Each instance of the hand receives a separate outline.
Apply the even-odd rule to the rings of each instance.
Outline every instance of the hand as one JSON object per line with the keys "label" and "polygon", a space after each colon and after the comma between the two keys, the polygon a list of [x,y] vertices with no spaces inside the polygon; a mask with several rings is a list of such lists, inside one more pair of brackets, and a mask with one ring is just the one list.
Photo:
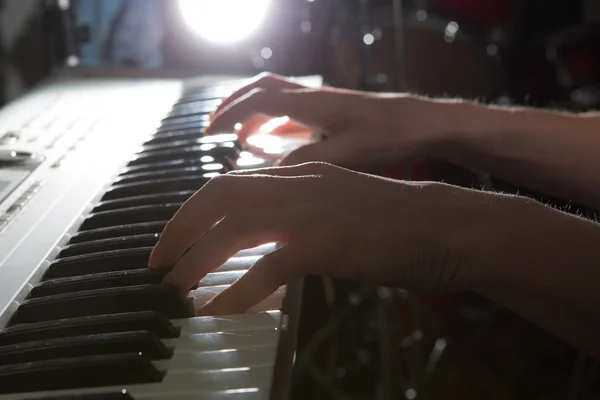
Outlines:
{"label": "hand", "polygon": [[174,267],[164,281],[177,286],[185,293],[208,273],[217,268],[238,251],[269,242],[280,242],[283,246],[262,258],[240,279],[203,307],[201,314],[229,314],[242,312],[267,297],[281,286],[307,274],[318,274],[416,290],[447,289],[460,287],[462,283],[460,228],[473,203],[479,201],[477,192],[437,183],[412,183],[392,180],[352,171],[324,163],[308,163],[295,166],[232,172],[212,179],[186,202],[167,225],[151,256],[149,265],[153,267]]}
{"label": "hand", "polygon": [[208,134],[232,129],[236,123],[243,122],[243,128],[237,133],[243,138],[255,131],[270,118],[288,115],[297,125],[289,130],[309,128],[323,133],[329,137],[324,141],[302,147],[288,155],[281,164],[290,165],[308,161],[323,161],[350,167],[374,166],[397,161],[409,156],[424,155],[437,140],[435,127],[444,122],[432,114],[439,108],[435,103],[400,94],[394,95],[341,90],[329,88],[310,89],[282,77],[271,75],[263,75],[252,83],[242,88],[226,99],[214,113],[211,124],[207,129]]}

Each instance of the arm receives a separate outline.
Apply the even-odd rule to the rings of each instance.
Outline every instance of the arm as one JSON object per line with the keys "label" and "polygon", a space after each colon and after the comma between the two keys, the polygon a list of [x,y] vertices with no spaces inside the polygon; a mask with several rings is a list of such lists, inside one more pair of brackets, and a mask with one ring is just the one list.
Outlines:
{"label": "arm", "polygon": [[572,200],[600,209],[600,131],[600,113],[575,114],[536,109],[491,107],[467,102],[456,102],[434,101],[440,109],[439,128],[443,132],[444,143],[437,149],[442,158],[458,164],[486,171],[500,178],[568,200]]}
{"label": "arm", "polygon": [[468,256],[466,258],[467,286],[476,292],[505,306],[595,357],[600,357],[600,335],[600,251],[600,225],[550,208],[530,200],[514,197],[512,201],[499,205],[491,218],[479,219],[467,228],[469,233],[464,237]]}

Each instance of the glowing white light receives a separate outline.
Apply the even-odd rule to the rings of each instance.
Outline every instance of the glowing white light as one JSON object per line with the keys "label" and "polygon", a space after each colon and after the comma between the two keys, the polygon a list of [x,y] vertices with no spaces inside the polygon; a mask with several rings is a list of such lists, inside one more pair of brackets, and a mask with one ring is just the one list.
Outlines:
{"label": "glowing white light", "polygon": [[201,162],[204,163],[211,163],[215,161],[215,159],[213,157],[209,156],[202,156],[200,159]]}
{"label": "glowing white light", "polygon": [[257,30],[267,15],[271,0],[178,0],[179,8],[183,19],[193,31],[205,40],[220,44],[228,44],[240,41],[249,36]]}
{"label": "glowing white light", "polygon": [[202,143],[219,143],[231,141],[234,141],[238,139],[238,137],[236,134],[228,133],[222,133],[224,134],[219,134],[207,136],[200,139],[199,141]]}
{"label": "glowing white light", "polygon": [[269,59],[271,58],[273,53],[271,49],[268,47],[264,47],[261,51],[261,56],[265,59]]}
{"label": "glowing white light", "polygon": [[374,43],[375,39],[373,35],[369,33],[367,34],[365,34],[363,38],[363,42],[367,45],[370,45]]}
{"label": "glowing white light", "polygon": [[68,66],[73,67],[79,65],[79,59],[78,57],[74,55],[69,55],[66,61],[66,62]]}
{"label": "glowing white light", "polygon": [[237,161],[237,165],[240,167],[246,167],[260,165],[265,163],[265,160],[261,158],[255,157],[251,158],[239,158]]}
{"label": "glowing white light", "polygon": [[223,165],[218,163],[211,163],[209,164],[204,164],[202,167],[202,169],[207,170],[205,171],[218,170],[223,168]]}

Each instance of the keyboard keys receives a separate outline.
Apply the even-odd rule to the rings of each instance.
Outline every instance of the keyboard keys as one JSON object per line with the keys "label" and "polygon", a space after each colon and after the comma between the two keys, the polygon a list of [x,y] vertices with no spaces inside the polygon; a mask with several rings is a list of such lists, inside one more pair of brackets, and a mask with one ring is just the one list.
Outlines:
{"label": "keyboard keys", "polygon": [[225,165],[217,163],[213,163],[211,164],[204,164],[197,166],[187,166],[180,168],[169,169],[154,171],[141,172],[134,174],[130,174],[120,177],[113,183],[116,185],[131,183],[154,179],[178,178],[188,176],[196,176],[208,173],[224,173],[228,171]]}
{"label": "keyboard keys", "polygon": [[143,146],[150,146],[167,145],[172,142],[183,141],[198,140],[202,138],[203,136],[202,130],[194,129],[185,130],[170,132],[166,132],[160,135],[155,135],[150,139],[143,144]]}
{"label": "keyboard keys", "polygon": [[139,206],[184,202],[196,192],[190,190],[190,191],[171,192],[158,194],[153,194],[105,201],[96,205],[92,211],[92,213]]}
{"label": "keyboard keys", "polygon": [[128,164],[128,166],[133,166],[137,165],[154,163],[179,159],[198,159],[203,161],[203,157],[206,157],[206,163],[218,162],[229,159],[233,160],[238,158],[239,154],[238,149],[227,147],[216,147],[211,149],[207,149],[206,145],[198,145],[179,149],[169,149],[142,153],[138,153]]}
{"label": "keyboard keys", "polygon": [[149,331],[162,338],[173,338],[179,336],[179,328],[174,326],[164,314],[150,311],[141,311],[141,312],[109,314],[105,315],[88,316],[16,325],[0,330],[0,346],[18,343],[84,335],[134,331]]}
{"label": "keyboard keys", "polygon": [[0,366],[0,393],[7,393],[30,392],[46,390],[91,387],[95,387],[133,383],[144,383],[159,382],[163,379],[163,375],[146,357],[135,354],[120,354],[118,355],[108,355],[68,358]]}
{"label": "keyboard keys", "polygon": [[0,346],[0,366],[5,365],[64,358],[97,355],[129,353],[140,353],[152,360],[171,358],[172,353],[157,336],[150,332],[144,331],[97,334],[82,336],[62,338]]}
{"label": "keyboard keys", "polygon": [[209,122],[210,116],[206,113],[195,113],[191,114],[181,115],[176,115],[164,118],[161,125],[164,127],[176,126],[184,124],[193,123],[199,123],[204,124]]}
{"label": "keyboard keys", "polygon": [[160,236],[158,233],[151,233],[149,234],[135,235],[103,239],[73,244],[65,246],[60,252],[57,258],[63,258],[68,257],[115,250],[154,246],[158,240]]}
{"label": "keyboard keys", "polygon": [[82,231],[73,236],[69,241],[69,244],[77,244],[93,241],[128,236],[151,234],[160,234],[167,222],[167,220],[159,221],[135,224],[122,225],[86,231]]}
{"label": "keyboard keys", "polygon": [[120,391],[96,393],[68,395],[47,397],[29,398],[25,400],[134,400],[124,389]]}
{"label": "keyboard keys", "polygon": [[200,175],[179,178],[161,179],[151,180],[127,184],[114,186],[107,191],[102,198],[102,201],[128,197],[153,194],[171,192],[177,191],[196,190],[200,189],[210,178]]}
{"label": "keyboard keys", "polygon": [[205,174],[224,171],[226,172],[232,170],[234,167],[234,161],[226,160],[219,160],[218,162],[212,156],[207,156],[197,159],[178,159],[176,160],[130,166],[123,171],[120,176],[125,176],[142,173],[151,172],[158,172],[189,167],[198,167],[202,168],[202,173]]}
{"label": "keyboard keys", "polygon": [[146,205],[114,210],[104,211],[93,213],[85,219],[81,226],[81,230],[86,230],[95,229],[112,226],[116,226],[124,224],[132,224],[162,220],[169,220],[181,206],[184,202],[152,205]]}
{"label": "keyboard keys", "polygon": [[57,319],[72,318],[94,315],[112,314],[124,312],[153,311],[160,312],[171,318],[187,318],[194,315],[193,307],[189,300],[181,296],[177,288],[169,285],[142,285],[100,289],[29,299],[23,302],[18,308],[13,318],[12,323],[24,323],[48,321]]}
{"label": "keyboard keys", "polygon": [[186,137],[184,133],[182,136],[174,135],[167,140],[164,137],[160,138],[154,138],[144,143],[142,147],[143,151],[151,151],[178,148],[183,148],[198,145],[217,145],[221,147],[231,147],[241,149],[240,143],[237,140],[237,134],[220,134],[205,136],[195,136]]}
{"label": "keyboard keys", "polygon": [[157,133],[169,132],[187,129],[201,130],[205,128],[209,125],[209,120],[202,120],[200,121],[195,121],[183,123],[164,125],[157,129]]}
{"label": "keyboard keys", "polygon": [[117,250],[62,258],[51,263],[43,278],[47,279],[60,278],[108,272],[124,270],[143,269],[147,268],[147,262],[153,247],[144,247],[140,248]]}
{"label": "keyboard keys", "polygon": [[165,268],[157,269],[152,269],[146,268],[144,269],[119,271],[55,279],[43,281],[33,287],[30,293],[30,298],[49,296],[80,291],[92,290],[105,288],[155,284],[160,284],[164,278],[171,270]]}

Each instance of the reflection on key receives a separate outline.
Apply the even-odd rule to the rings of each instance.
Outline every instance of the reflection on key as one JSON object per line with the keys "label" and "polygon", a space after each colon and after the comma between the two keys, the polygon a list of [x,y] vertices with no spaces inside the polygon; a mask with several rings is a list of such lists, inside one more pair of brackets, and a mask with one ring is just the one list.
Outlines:
{"label": "reflection on key", "polygon": [[[218,294],[230,286],[231,285],[218,285],[220,286],[204,287],[200,287],[197,289],[190,292],[190,295],[193,299],[194,308],[197,310],[216,295]],[[248,312],[255,312],[279,309],[281,309],[283,299],[285,295],[285,287],[281,287],[274,293],[266,299],[249,309]]]}

